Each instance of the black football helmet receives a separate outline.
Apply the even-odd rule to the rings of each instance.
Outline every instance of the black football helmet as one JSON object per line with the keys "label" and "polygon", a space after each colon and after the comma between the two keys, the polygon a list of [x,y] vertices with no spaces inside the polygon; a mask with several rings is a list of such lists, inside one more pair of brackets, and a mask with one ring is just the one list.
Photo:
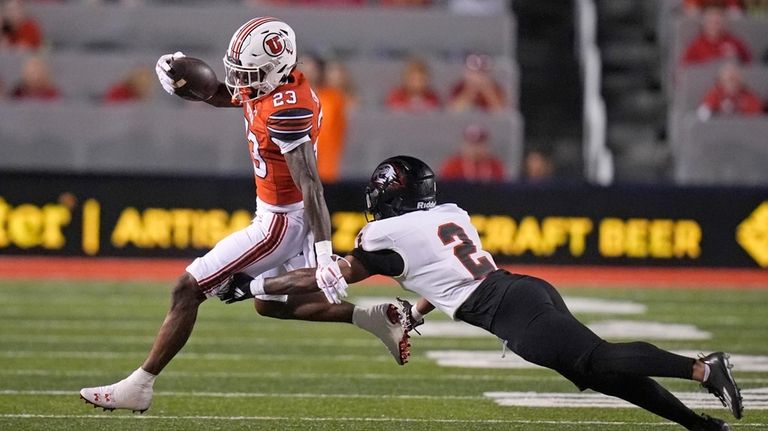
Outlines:
{"label": "black football helmet", "polygon": [[434,172],[427,164],[414,157],[402,155],[386,159],[377,166],[366,189],[366,207],[367,213],[372,214],[374,221],[400,215],[409,212],[433,208],[436,204],[436,185]]}

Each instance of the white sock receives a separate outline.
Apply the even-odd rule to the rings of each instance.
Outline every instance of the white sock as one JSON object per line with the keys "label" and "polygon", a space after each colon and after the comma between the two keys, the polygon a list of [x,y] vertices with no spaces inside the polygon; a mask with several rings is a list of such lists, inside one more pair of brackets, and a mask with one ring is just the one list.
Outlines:
{"label": "white sock", "polygon": [[708,379],[710,375],[710,368],[708,364],[704,363],[704,368],[705,366],[704,372],[704,376],[702,382],[706,382]]}
{"label": "white sock", "polygon": [[157,376],[150,373],[144,370],[140,367],[131,374],[126,380],[129,380],[137,384],[144,386],[152,386]]}

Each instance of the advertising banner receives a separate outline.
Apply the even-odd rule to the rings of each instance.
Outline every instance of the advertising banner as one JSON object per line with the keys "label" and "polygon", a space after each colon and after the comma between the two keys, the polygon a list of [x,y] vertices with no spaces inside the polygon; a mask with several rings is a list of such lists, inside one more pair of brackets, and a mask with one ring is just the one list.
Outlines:
{"label": "advertising banner", "polygon": [[[768,188],[599,187],[564,185],[530,186],[505,184],[482,185],[439,183],[438,201],[457,203],[469,212],[485,247],[499,263],[768,268]],[[255,197],[253,180],[246,178],[74,175],[0,173],[0,255],[30,255],[136,257],[195,257],[205,252],[224,236],[249,224],[253,216]],[[365,225],[363,183],[327,184],[325,191],[334,227],[333,245],[338,254],[352,249],[357,232]]]}

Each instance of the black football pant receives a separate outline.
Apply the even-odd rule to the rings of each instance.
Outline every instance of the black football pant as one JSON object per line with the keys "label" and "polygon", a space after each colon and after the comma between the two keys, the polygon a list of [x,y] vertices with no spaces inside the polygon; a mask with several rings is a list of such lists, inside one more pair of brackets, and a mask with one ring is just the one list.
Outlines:
{"label": "black football pant", "polygon": [[506,342],[509,349],[528,361],[555,370],[570,380],[582,390],[589,388],[602,393],[620,398],[688,428],[700,423],[701,418],[650,377],[670,377],[691,379],[694,360],[665,351],[645,342],[611,343],[600,338],[571,314],[560,295],[552,285],[541,279],[497,270],[489,275],[457,311],[456,317],[470,324],[484,328]]}

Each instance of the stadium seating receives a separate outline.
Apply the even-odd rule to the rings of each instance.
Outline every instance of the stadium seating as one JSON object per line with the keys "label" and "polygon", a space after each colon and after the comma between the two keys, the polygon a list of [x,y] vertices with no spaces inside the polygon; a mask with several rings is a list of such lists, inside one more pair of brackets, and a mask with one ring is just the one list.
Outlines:
{"label": "stadium seating", "polygon": [[695,115],[689,114],[682,120],[680,136],[676,151],[676,161],[674,171],[675,180],[681,184],[712,185],[728,184],[735,185],[759,185],[768,183],[768,170],[765,162],[768,158],[768,148],[765,137],[768,136],[768,118],[714,118],[702,123]]}
{"label": "stadium seating", "polygon": [[[51,69],[55,71],[54,80],[66,98],[78,100],[93,100],[103,95],[106,90],[132,68],[136,66],[154,67],[157,57],[155,53],[141,52],[85,52],[77,50],[55,50],[48,57]],[[389,90],[399,84],[404,60],[370,59],[366,57],[360,58],[355,57],[345,62],[357,91],[363,105],[373,107],[382,105]],[[463,70],[463,63],[459,61],[449,61],[439,57],[430,57],[428,61],[436,88],[440,94],[446,97],[452,84],[461,79]],[[503,87],[508,100],[512,106],[516,106],[518,98],[519,73],[517,65],[508,57],[500,57],[495,62],[494,73],[497,80]],[[29,55],[16,52],[0,52],[0,74],[9,85],[16,81],[20,76],[24,59]],[[223,73],[220,51],[216,53],[206,53],[200,56],[217,70],[220,77]],[[154,97],[158,103],[170,103],[173,99],[165,97]]]}
{"label": "stadium seating", "polygon": [[[487,124],[498,153],[507,161],[512,178],[517,176],[522,155],[523,121],[516,109],[518,97],[519,71],[513,56],[515,43],[515,23],[513,15],[477,16],[457,16],[442,8],[413,9],[365,7],[348,9],[342,8],[247,6],[230,2],[213,6],[206,2],[149,2],[139,5],[40,2],[28,4],[29,13],[39,21],[46,32],[47,48],[44,52],[50,64],[54,81],[64,95],[61,100],[49,103],[0,103],[0,168],[62,171],[250,175],[251,168],[244,152],[242,117],[236,112],[188,103],[165,95],[158,86],[150,103],[105,106],[99,103],[106,90],[135,66],[153,67],[158,55],[179,50],[206,60],[221,74],[221,59],[232,32],[250,16],[273,15],[293,24],[303,51],[341,56],[348,68],[362,105],[349,115],[349,129],[341,178],[367,177],[371,166],[384,156],[399,152],[415,153],[435,165],[457,148],[462,128],[471,121]],[[409,54],[423,57],[430,65],[436,89],[446,98],[451,85],[462,77],[464,56],[471,51],[492,55],[495,60],[495,78],[502,84],[512,109],[500,114],[438,112],[416,118],[381,110],[388,91],[399,82],[403,63]],[[3,51],[0,55],[0,76],[9,87],[18,79],[26,54]],[[40,117],[45,118],[45,127],[40,127]]]}
{"label": "stadium seating", "polygon": [[[670,147],[676,158],[684,157],[686,153],[679,152],[684,130],[687,126],[684,123],[685,118],[698,108],[707,92],[717,82],[717,72],[723,63],[714,63],[698,66],[690,66],[682,69],[679,75],[679,80],[674,89],[668,117]],[[768,66],[746,66],[743,71],[746,85],[761,97],[768,98]]]}
{"label": "stadium seating", "polygon": [[[722,63],[711,63],[706,65],[696,66],[690,66],[683,69],[679,75],[679,81],[674,90],[674,109],[687,111],[696,109],[702,101],[707,92],[717,81],[718,70],[722,65]],[[768,97],[768,66],[757,65],[743,67],[743,72],[746,85],[756,93],[762,97]]]}
{"label": "stadium seating", "polygon": [[[735,21],[730,21],[727,27],[729,32],[740,38],[746,42],[756,61],[765,53],[768,52],[768,39],[765,34],[768,33],[768,18],[745,17]],[[673,23],[672,41],[668,60],[670,67],[678,67],[687,46],[697,35],[699,31],[699,24],[696,20],[688,18],[681,18]]]}
{"label": "stadium seating", "polygon": [[[201,104],[188,104],[184,108],[159,106],[155,104],[135,104],[105,108],[86,102],[62,102],[44,103],[26,102],[18,104],[0,104],[4,124],[11,127],[0,127],[0,169],[15,170],[20,169],[110,173],[114,172],[211,175],[250,175],[251,169],[246,151],[242,118],[238,111],[217,109]],[[370,174],[370,168],[384,158],[399,153],[413,154],[436,166],[447,155],[457,149],[463,127],[472,122],[481,122],[487,125],[494,148],[508,164],[512,179],[517,176],[522,155],[522,120],[518,114],[503,113],[498,115],[439,113],[417,116],[371,110],[362,110],[351,114],[342,178],[363,178]]]}
{"label": "stadium seating", "polygon": [[[462,54],[468,51],[480,51],[490,55],[508,55],[514,50],[515,36],[514,20],[508,15],[486,16],[460,16],[441,10],[417,10],[393,8],[305,8],[268,6],[250,7],[230,4],[210,6],[195,5],[191,7],[155,5],[128,7],[117,5],[93,5],[81,4],[49,4],[29,5],[30,13],[40,21],[55,49],[64,47],[105,48],[116,50],[148,50],[156,54],[179,50],[220,53],[227,44],[233,32],[251,16],[276,16],[292,24],[304,49],[330,49],[350,54],[367,55],[404,52]],[[88,30],[72,32],[73,28]]]}
{"label": "stadium seating", "polygon": [[[699,23],[695,19],[679,16],[671,18],[660,13],[660,35],[668,34],[671,38],[663,44],[669,48],[664,53],[666,66],[668,105],[667,138],[674,161],[673,177],[676,182],[684,184],[758,184],[766,182],[765,164],[766,156],[764,138],[768,125],[767,117],[757,118],[718,117],[703,122],[694,114],[707,92],[717,82],[719,69],[723,63],[719,62],[681,67],[681,59],[687,46],[698,35]],[[764,100],[768,100],[768,66],[760,64],[761,59],[768,51],[768,18],[747,16],[736,20],[730,20],[728,26],[729,31],[746,42],[753,55],[753,63],[743,67],[745,84]]]}

